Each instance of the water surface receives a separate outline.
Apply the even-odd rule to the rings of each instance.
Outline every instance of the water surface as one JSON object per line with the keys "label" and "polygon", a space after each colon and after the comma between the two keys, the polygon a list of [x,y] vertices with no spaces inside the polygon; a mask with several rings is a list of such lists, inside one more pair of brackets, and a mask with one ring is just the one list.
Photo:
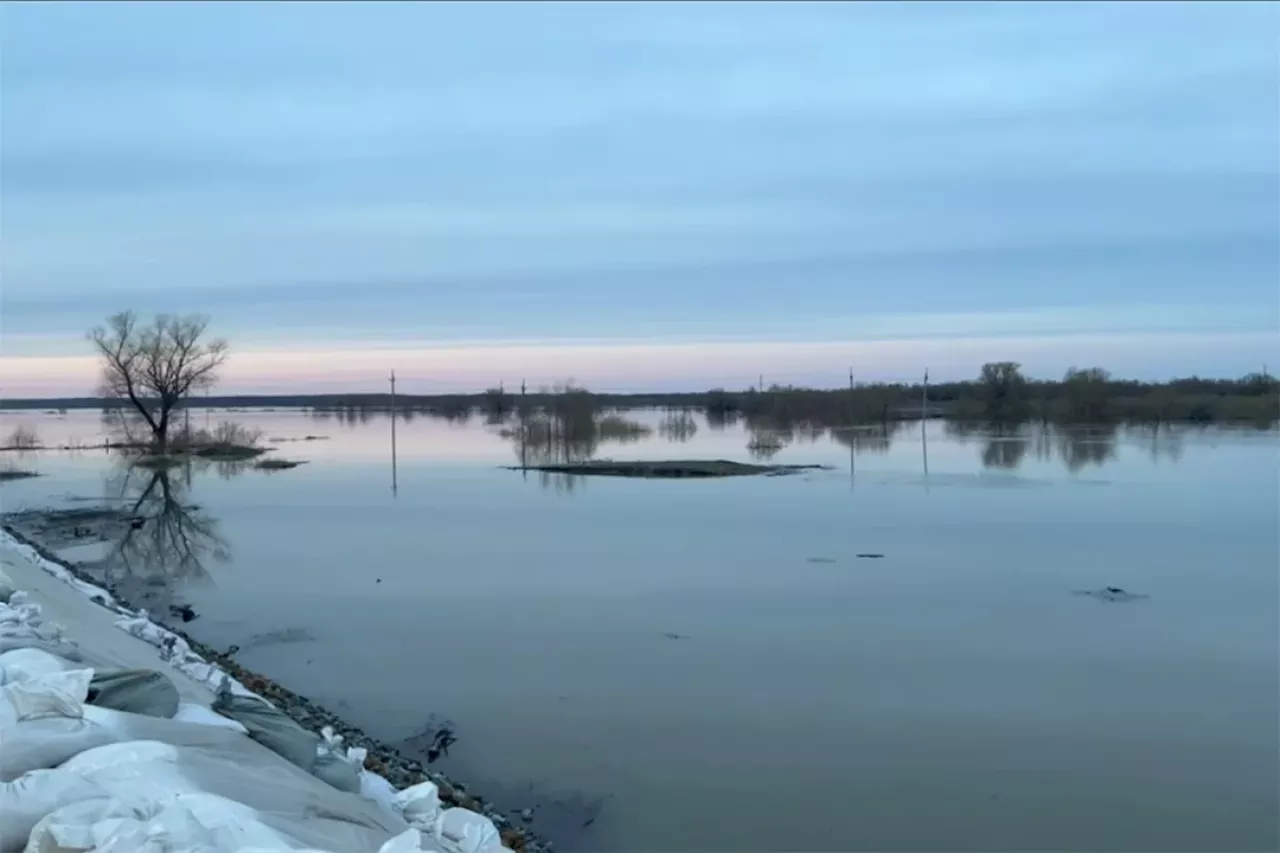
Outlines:
{"label": "water surface", "polygon": [[[240,661],[329,706],[382,740],[420,747],[419,735],[449,721],[459,739],[437,765],[510,808],[539,807],[533,824],[569,850],[1016,849],[1133,850],[1277,849],[1278,485],[1277,433],[1227,429],[966,431],[940,422],[841,433],[755,430],[650,412],[629,415],[654,428],[651,435],[592,447],[596,457],[761,459],[835,466],[796,477],[679,481],[568,478],[500,469],[519,460],[519,447],[477,419],[458,424],[422,417],[398,421],[394,473],[386,417],[326,418],[286,411],[233,414],[274,437],[327,436],[327,440],[279,443],[276,455],[310,461],[280,474],[212,467],[171,472],[162,489],[102,451],[38,454],[25,461],[47,476],[0,486],[4,509],[141,495],[170,516],[155,537],[135,537],[110,570],[136,572],[138,594],[175,595],[200,615],[184,628],[214,646],[240,645]],[[47,444],[94,440],[98,415],[5,414],[35,426]],[[1118,604],[1071,593],[1116,586],[1150,597]],[[65,553],[89,561],[106,552],[85,545]],[[166,588],[140,580],[162,565]]]}

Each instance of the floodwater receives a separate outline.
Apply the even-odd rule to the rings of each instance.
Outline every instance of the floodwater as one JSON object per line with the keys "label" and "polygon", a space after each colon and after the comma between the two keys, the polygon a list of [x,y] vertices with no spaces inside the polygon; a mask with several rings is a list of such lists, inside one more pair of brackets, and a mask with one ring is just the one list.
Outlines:
{"label": "floodwater", "polygon": [[[536,808],[532,825],[567,850],[1273,850],[1280,846],[1278,535],[1280,439],[1275,431],[1223,429],[961,432],[941,422],[906,424],[893,433],[762,435],[655,412],[627,414],[661,430],[589,449],[602,458],[750,458],[774,452],[773,461],[834,465],[802,476],[666,481],[549,477],[509,470],[520,450],[481,421],[399,420],[393,471],[388,418],[338,419],[285,411],[226,414],[276,437],[326,436],[325,440],[280,443],[274,455],[309,462],[293,471],[173,470],[160,485],[101,451],[37,453],[22,461],[47,476],[0,486],[4,510],[142,494],[166,519],[118,550],[111,571],[144,577],[162,565],[167,586],[136,584],[138,596],[174,595],[200,615],[184,628],[208,644],[241,647],[237,659],[333,709],[379,738],[417,749],[443,724],[458,738],[436,765],[509,809]],[[51,445],[97,436],[98,414],[5,414],[3,431],[27,422]],[[1074,593],[1108,587],[1135,594],[1113,600]],[[95,559],[101,546],[67,548],[70,558]]]}

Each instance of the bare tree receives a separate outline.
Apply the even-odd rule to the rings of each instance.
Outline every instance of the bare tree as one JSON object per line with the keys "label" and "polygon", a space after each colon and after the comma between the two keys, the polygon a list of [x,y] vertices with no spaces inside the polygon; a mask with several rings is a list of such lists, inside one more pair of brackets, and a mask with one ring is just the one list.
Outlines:
{"label": "bare tree", "polygon": [[1015,362],[996,362],[983,365],[979,381],[979,393],[989,418],[996,421],[1017,420],[1025,411],[1027,400],[1027,382],[1019,364]]}
{"label": "bare tree", "polygon": [[209,318],[196,315],[184,317],[158,315],[149,326],[142,324],[133,312],[123,312],[108,319],[106,325],[94,328],[88,335],[103,363],[102,395],[127,402],[146,423],[157,451],[163,453],[167,450],[169,429],[174,408],[192,391],[209,387],[216,383],[218,370],[228,357],[228,343],[221,339],[201,342]]}

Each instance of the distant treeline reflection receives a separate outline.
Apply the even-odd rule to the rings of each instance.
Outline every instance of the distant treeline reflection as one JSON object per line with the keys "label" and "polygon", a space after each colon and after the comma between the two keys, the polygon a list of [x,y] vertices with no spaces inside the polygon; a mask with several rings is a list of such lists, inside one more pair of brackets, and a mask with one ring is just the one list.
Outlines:
{"label": "distant treeline reflection", "polygon": [[[570,384],[518,394],[498,386],[477,394],[399,395],[393,401],[398,416],[407,420],[421,413],[464,422],[478,415],[495,424],[505,423],[514,413],[555,410],[564,394],[587,394],[598,411],[657,408],[704,412],[709,420],[742,417],[785,424],[809,424],[826,428],[929,417],[1008,423],[1096,423],[1249,422],[1265,426],[1280,420],[1280,383],[1263,370],[1237,379],[1182,378],[1163,383],[1118,379],[1101,367],[1068,370],[1061,380],[1030,379],[1016,362],[986,363],[974,380],[923,385],[919,383],[865,383],[831,390],[776,385],[738,390],[720,388],[702,392],[625,394],[593,393]],[[361,422],[392,408],[393,397],[386,393],[314,395],[224,396],[190,399],[189,407],[245,408],[282,407],[311,409],[317,417]],[[104,406],[102,399],[79,398],[60,400],[0,400],[2,408],[76,408]]]}
{"label": "distant treeline reflection", "polygon": [[[741,428],[747,435],[745,450],[756,461],[768,461],[790,446],[829,440],[846,447],[855,455],[889,453],[896,439],[919,440],[919,410],[894,418],[867,421],[838,416],[812,402],[835,393],[784,389],[742,393],[743,408],[719,406],[663,409],[656,427],[627,417],[627,410],[604,407],[606,398],[570,384],[549,391],[512,397],[482,414],[511,443],[517,465],[531,466],[577,462],[608,455],[607,445],[623,445],[656,436],[669,443],[684,443],[697,436],[701,424],[713,432]],[[1172,426],[1161,420],[1124,421],[1100,416],[1103,409],[1094,406],[1092,423],[1032,418],[951,417],[942,422],[948,437],[967,443],[980,443],[981,464],[990,469],[1016,470],[1028,458],[1044,461],[1057,456],[1070,472],[1104,464],[1115,456],[1118,437],[1123,433],[1129,440],[1150,445],[1152,457],[1175,459],[1181,454],[1182,434],[1198,425],[1195,420]],[[423,415],[457,420],[477,416],[482,411],[469,407],[446,411],[429,409],[411,414],[397,408],[397,417],[407,419]],[[361,408],[332,413],[317,411],[313,415],[363,422],[375,415],[387,416],[388,410]],[[571,490],[576,486],[571,475],[539,475],[557,489]],[[1005,395],[1001,402],[1007,413],[1018,395]],[[1079,399],[1080,389],[1067,389],[1068,399]]]}
{"label": "distant treeline reflection", "polygon": [[[641,394],[595,394],[571,384],[519,395],[496,387],[477,395],[398,396],[394,401],[398,416],[408,419],[423,413],[465,422],[478,414],[491,423],[505,423],[514,413],[553,412],[567,405],[582,406],[586,397],[597,411],[654,408],[703,412],[711,425],[744,418],[766,429],[770,423],[784,429],[804,425],[828,428],[916,419],[922,417],[1014,424],[1032,421],[1061,424],[1246,422],[1264,426],[1280,420],[1280,381],[1261,371],[1235,380],[1188,378],[1159,384],[1117,379],[1101,368],[1071,369],[1060,381],[1029,379],[1016,362],[987,363],[976,380],[928,385],[896,383],[859,384],[839,389],[816,389],[775,385],[738,391],[719,389],[695,393]],[[315,397],[308,402],[316,416],[361,422],[392,407],[390,394]],[[688,423],[674,421],[664,426],[664,435],[678,437]],[[287,404],[258,397],[253,405]]]}

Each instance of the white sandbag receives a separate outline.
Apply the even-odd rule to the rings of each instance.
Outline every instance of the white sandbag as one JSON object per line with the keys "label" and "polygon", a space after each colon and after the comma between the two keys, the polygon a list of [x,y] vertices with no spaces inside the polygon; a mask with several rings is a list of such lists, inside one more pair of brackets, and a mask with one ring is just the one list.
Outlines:
{"label": "white sandbag", "polygon": [[17,588],[3,566],[0,566],[0,603],[10,603],[12,595],[17,592]]}
{"label": "white sandbag", "polygon": [[77,664],[43,650],[32,648],[24,648],[0,653],[0,686],[7,684],[30,680],[42,676],[80,668]]}
{"label": "white sandbag", "polygon": [[72,661],[81,661],[85,657],[82,650],[61,636],[60,629],[50,632],[41,633],[33,630],[20,636],[0,634],[0,653],[30,648],[35,648]]}
{"label": "white sandbag", "polygon": [[24,853],[66,853],[93,849],[96,843],[93,834],[94,826],[105,820],[118,819],[123,817],[144,818],[148,812],[145,808],[132,807],[126,803],[114,798],[100,798],[70,803],[45,816],[32,828]]}
{"label": "white sandbag", "polygon": [[[0,613],[0,619],[7,615],[13,617],[0,622],[0,653],[43,644],[61,644],[63,640],[63,631],[61,625],[45,622],[39,615],[39,605],[23,605],[15,609],[0,605],[5,610]],[[23,593],[15,593],[15,597]]]}
{"label": "white sandbag", "polygon": [[[410,829],[390,839],[379,848],[376,853],[430,853],[434,848],[423,846],[423,838],[417,830]],[[281,853],[280,848],[251,847],[245,847],[240,849],[235,853]],[[312,848],[297,849],[294,853],[329,853],[329,851]]]}
{"label": "white sandbag", "polygon": [[86,777],[101,770],[152,762],[176,762],[180,754],[178,746],[152,741],[130,741],[128,742],[116,742],[96,747],[79,754],[69,759],[62,765],[62,769]]}
{"label": "white sandbag", "polygon": [[193,794],[202,792],[201,786],[181,771],[179,764],[180,748],[156,742],[139,741],[109,744],[92,749],[71,758],[62,764],[60,768],[92,783],[113,797],[137,806],[155,806],[178,794]]}
{"label": "white sandbag", "polygon": [[77,669],[48,674],[25,681],[0,686],[0,731],[18,722],[48,716],[80,718],[93,674],[93,669]]}
{"label": "white sandbag", "polygon": [[268,828],[258,818],[257,811],[247,806],[209,793],[180,794],[160,806],[144,820],[135,819],[122,821],[113,826],[110,839],[96,848],[99,853],[150,853],[171,850],[189,850],[195,845],[207,846],[214,850],[230,851],[243,846],[272,846],[282,849],[290,849],[298,846],[289,838]]}
{"label": "white sandbag", "polygon": [[385,810],[392,813],[396,813],[396,797],[399,793],[391,783],[381,775],[366,770],[362,770],[359,777],[360,783],[360,795],[376,803]]}
{"label": "white sandbag", "polygon": [[234,741],[247,740],[246,736],[231,727],[155,717],[86,704],[82,713],[85,718],[115,733],[117,742],[142,740],[159,742],[180,746],[215,746]]}
{"label": "white sandbag", "polygon": [[36,824],[26,847],[27,853],[62,853],[91,850],[101,853],[161,853],[165,851],[228,851],[250,846],[281,850],[293,849],[298,846],[292,839],[263,825],[253,809],[217,796],[196,793],[177,795],[161,804],[142,803],[116,798],[73,804],[55,811]]}
{"label": "white sandbag", "polygon": [[40,605],[33,603],[21,603],[16,605],[12,604],[0,604],[0,633],[7,633],[24,628],[39,628],[44,622]]}
{"label": "white sandbag", "polygon": [[71,758],[91,749],[115,742],[117,738],[112,732],[82,718],[44,717],[20,722],[0,729],[0,781],[12,781],[28,771],[58,767]]}
{"label": "white sandbag", "polygon": [[161,650],[161,658],[194,680],[216,691],[225,683],[232,694],[266,701],[229,676],[217,666],[206,661],[192,650],[187,642],[177,635],[150,621],[145,610],[140,610],[137,616],[120,619],[114,623],[116,627],[136,637]]}
{"label": "white sandbag", "polygon": [[186,722],[227,728],[247,735],[247,729],[237,721],[228,718],[201,704],[181,702],[177,712],[172,719],[176,721]]}
{"label": "white sandbag", "polygon": [[405,821],[412,827],[433,833],[440,815],[440,800],[437,786],[429,781],[424,781],[398,792],[393,798],[393,810],[402,816]]}
{"label": "white sandbag", "polygon": [[337,735],[332,726],[324,726],[321,731],[321,741],[317,746],[317,756],[321,758],[331,758],[349,766],[353,771],[357,772],[362,768],[367,757],[367,749],[357,747],[343,748],[344,739],[342,735]]}
{"label": "white sandbag", "polygon": [[487,848],[501,846],[500,835],[496,827],[489,818],[466,809],[458,808],[452,808],[442,811],[435,824],[434,839],[445,853],[480,853]]}
{"label": "white sandbag", "polygon": [[33,827],[47,815],[68,804],[105,796],[104,792],[95,785],[74,774],[58,769],[44,769],[28,772],[10,782],[0,783],[0,853],[13,853],[23,850]]}
{"label": "white sandbag", "polygon": [[96,784],[111,795],[135,802],[161,803],[176,793],[208,792],[259,809],[264,824],[295,839],[304,847],[333,845],[335,850],[366,853],[407,828],[405,821],[356,795],[339,792],[262,748],[244,736],[221,728],[161,721],[205,730],[224,739],[220,744],[203,747],[176,746],[148,741],[117,743],[87,751],[67,761],[62,767]]}

